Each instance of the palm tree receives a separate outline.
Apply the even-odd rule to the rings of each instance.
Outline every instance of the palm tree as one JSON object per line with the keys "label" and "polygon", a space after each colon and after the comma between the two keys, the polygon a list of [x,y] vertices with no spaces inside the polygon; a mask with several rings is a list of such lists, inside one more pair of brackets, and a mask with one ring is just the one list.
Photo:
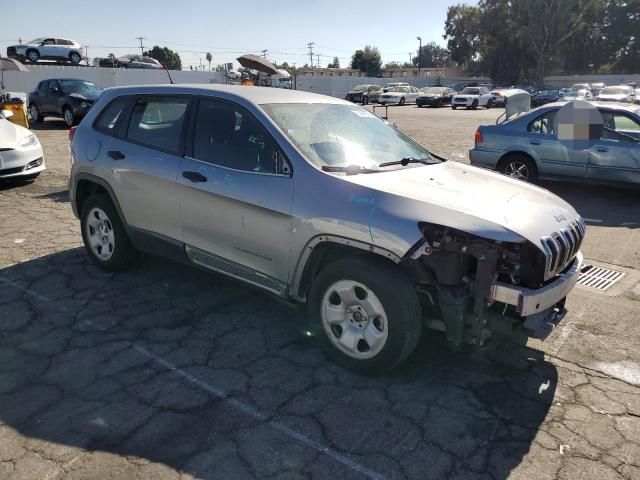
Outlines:
{"label": "palm tree", "polygon": [[211,66],[212,58],[213,58],[210,52],[207,52],[206,57],[207,62],[208,60],[209,68],[209,73],[211,70]]}

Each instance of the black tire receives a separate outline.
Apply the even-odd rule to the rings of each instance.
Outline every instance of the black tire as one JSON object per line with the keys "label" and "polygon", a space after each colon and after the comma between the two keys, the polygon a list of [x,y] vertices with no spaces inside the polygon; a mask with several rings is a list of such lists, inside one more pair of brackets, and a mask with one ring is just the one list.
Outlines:
{"label": "black tire", "polygon": [[485,107],[487,109],[491,109],[493,106],[492,100],[490,99],[489,99]]}
{"label": "black tire", "polygon": [[453,104],[451,108],[453,109],[451,110],[455,110],[458,108],[454,105]]}
{"label": "black tire", "polygon": [[474,100],[471,106],[471,107],[473,110],[477,110],[478,106],[478,101],[476,100]]}
{"label": "black tire", "polygon": [[[309,317],[328,356],[342,366],[361,374],[370,375],[382,374],[394,368],[407,358],[414,350],[422,334],[422,311],[415,287],[409,279],[393,265],[374,258],[348,258],[333,262],[324,267],[312,283],[308,300]],[[343,352],[334,346],[323,326],[321,313],[323,298],[330,287],[340,280],[350,280],[364,285],[376,295],[383,306],[387,318],[388,336],[385,344],[375,356],[365,359],[357,359]]]}
{"label": "black tire", "polygon": [[[94,263],[102,269],[106,271],[113,272],[125,270],[132,266],[138,257],[138,252],[131,244],[118,213],[111,200],[106,194],[97,194],[88,198],[83,205],[81,215],[81,231],[84,244],[89,256]],[[115,239],[111,256],[109,259],[103,260],[96,255],[90,246],[88,237],[89,231],[87,226],[88,218],[94,208],[98,208],[104,212],[107,216],[113,231]]]}
{"label": "black tire", "polygon": [[81,55],[76,52],[71,52],[69,55],[69,60],[74,64],[78,64],[80,63],[82,59]]}
{"label": "black tire", "polygon": [[35,63],[39,60],[40,56],[38,51],[34,49],[31,49],[26,52],[26,58],[29,63]]}
{"label": "black tire", "polygon": [[362,104],[364,105],[368,105],[369,104],[369,100],[367,96],[363,96],[362,100]]}
{"label": "black tire", "polygon": [[405,99],[403,96],[400,100],[399,105],[402,106],[405,104]]}
{"label": "black tire", "polygon": [[421,104],[417,104],[418,108],[422,108],[424,106]]}
{"label": "black tire", "polygon": [[[536,164],[528,155],[522,154],[513,154],[501,160],[497,169],[499,172],[511,177],[530,182],[535,181],[538,174]],[[517,168],[518,164],[526,166],[526,174],[522,177],[517,177],[512,174],[514,168]]]}
{"label": "black tire", "polygon": [[63,118],[65,122],[65,124],[69,127],[71,127],[77,124],[77,120],[71,108],[67,106],[66,105],[63,109]]}
{"label": "black tire", "polygon": [[44,119],[38,107],[35,103],[31,103],[29,106],[29,114],[31,121],[35,123],[39,123],[43,121]]}

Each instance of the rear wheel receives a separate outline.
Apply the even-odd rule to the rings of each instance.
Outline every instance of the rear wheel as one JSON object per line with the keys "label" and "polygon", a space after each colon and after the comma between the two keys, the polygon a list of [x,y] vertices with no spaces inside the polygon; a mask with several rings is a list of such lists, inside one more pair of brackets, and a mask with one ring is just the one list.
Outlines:
{"label": "rear wheel", "polygon": [[376,259],[349,258],[331,263],[322,270],[313,282],[309,296],[308,306],[319,336],[329,356],[338,363],[345,367],[363,374],[380,374],[392,369],[400,363],[414,350],[422,332],[422,313],[415,287],[395,266]]}
{"label": "rear wheel", "polygon": [[119,271],[129,268],[137,257],[137,252],[131,244],[118,214],[109,197],[103,194],[98,194],[88,198],[83,205],[81,215],[81,225],[82,235],[85,247],[92,261],[101,268],[108,271]]}
{"label": "rear wheel", "polygon": [[456,110],[458,108],[454,105],[452,105],[452,110]]}
{"label": "rear wheel", "polygon": [[491,109],[493,107],[493,103],[491,99],[490,98],[487,102],[486,107],[486,109]]}
{"label": "rear wheel", "polygon": [[31,103],[29,106],[29,115],[32,122],[37,123],[38,123],[43,121],[43,117],[39,110],[39,109],[35,103]]}
{"label": "rear wheel", "polygon": [[369,100],[367,96],[364,96],[362,99],[362,104],[365,105],[369,104]]}
{"label": "rear wheel", "polygon": [[526,181],[534,181],[537,177],[537,170],[535,164],[532,159],[524,155],[512,155],[501,162],[499,170],[502,173],[513,178]]}

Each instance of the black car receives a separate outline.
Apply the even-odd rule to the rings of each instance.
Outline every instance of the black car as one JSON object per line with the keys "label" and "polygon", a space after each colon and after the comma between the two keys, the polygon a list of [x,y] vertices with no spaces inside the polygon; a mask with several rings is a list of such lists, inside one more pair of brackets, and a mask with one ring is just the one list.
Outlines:
{"label": "black car", "polygon": [[447,87],[424,87],[420,89],[420,93],[416,100],[417,107],[430,106],[432,107],[451,106],[452,97],[457,93],[454,89]]}
{"label": "black car", "polygon": [[377,102],[379,96],[382,92],[382,88],[378,85],[357,85],[351,90],[346,94],[345,99],[349,101],[365,104],[365,105],[371,102]]}
{"label": "black car", "polygon": [[559,89],[548,89],[539,91],[532,95],[531,99],[531,103],[532,107],[536,107],[544,105],[550,103],[558,102],[561,98]]}
{"label": "black car", "polygon": [[35,91],[31,92],[28,99],[30,117],[33,122],[41,122],[47,116],[61,117],[69,127],[78,123],[89,110],[102,91],[92,82],[80,79],[49,79],[40,82]]}

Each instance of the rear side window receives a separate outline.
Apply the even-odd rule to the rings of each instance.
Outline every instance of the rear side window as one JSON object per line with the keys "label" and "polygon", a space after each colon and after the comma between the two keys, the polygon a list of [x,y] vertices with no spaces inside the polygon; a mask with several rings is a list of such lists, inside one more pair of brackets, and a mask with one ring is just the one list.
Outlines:
{"label": "rear side window", "polygon": [[554,122],[556,114],[556,110],[551,110],[539,116],[528,124],[528,132],[535,133],[553,135],[555,134],[554,129]]}
{"label": "rear side window", "polygon": [[109,103],[98,116],[94,124],[94,128],[97,130],[107,134],[115,135],[117,125],[118,125],[126,113],[126,109],[132,97],[118,97]]}
{"label": "rear side window", "polygon": [[178,154],[189,99],[182,97],[158,96],[138,97],[133,108],[127,132],[127,138],[132,141]]}

